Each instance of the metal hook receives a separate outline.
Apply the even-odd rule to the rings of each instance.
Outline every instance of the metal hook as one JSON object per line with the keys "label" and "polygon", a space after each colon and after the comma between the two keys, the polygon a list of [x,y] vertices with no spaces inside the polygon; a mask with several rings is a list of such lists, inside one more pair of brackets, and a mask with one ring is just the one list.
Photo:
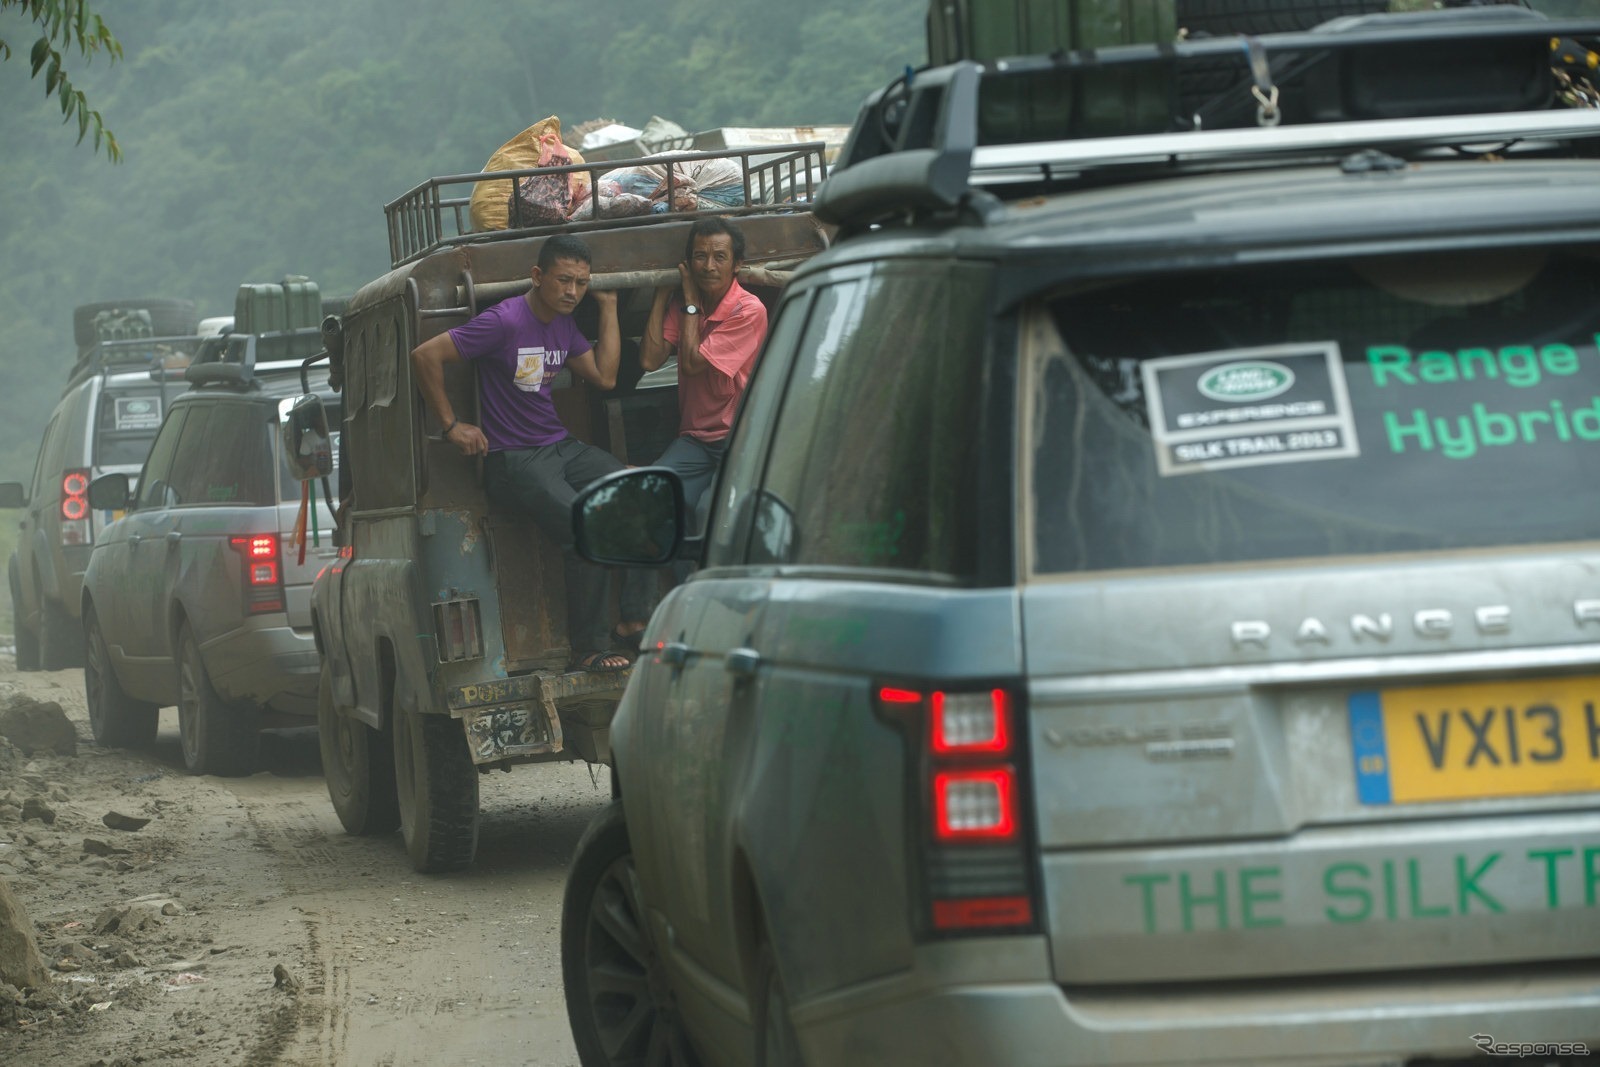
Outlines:
{"label": "metal hook", "polygon": [[1257,39],[1248,35],[1241,35],[1241,43],[1244,49],[1254,83],[1250,90],[1257,103],[1257,121],[1259,126],[1270,127],[1278,125],[1282,119],[1279,107],[1279,89],[1274,83],[1266,51]]}

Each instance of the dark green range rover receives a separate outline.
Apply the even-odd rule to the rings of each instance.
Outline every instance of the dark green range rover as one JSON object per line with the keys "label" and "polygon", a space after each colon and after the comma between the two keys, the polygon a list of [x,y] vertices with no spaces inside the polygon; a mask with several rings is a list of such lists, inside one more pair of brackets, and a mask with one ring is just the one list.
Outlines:
{"label": "dark green range rover", "polygon": [[[1600,1045],[1600,114],[1584,69],[1600,25],[1502,7],[1361,18],[1298,34],[1171,42],[920,70],[871,99],[815,210],[840,236],[790,282],[742,412],[704,541],[673,542],[702,568],[663,603],[611,729],[617,800],[579,847],[565,911],[567,1000],[585,1064],[620,1063],[659,1040],[674,1062],[840,1065],[1397,1064],[1499,1054],[1575,1062]],[[578,503],[579,538],[607,562],[659,562],[676,504],[670,473],[625,471]],[[1234,66],[1233,100],[1146,122],[1152,84],[1174,101],[1187,64]],[[1106,85],[1134,86],[1120,124],[1106,120]],[[649,538],[628,531],[644,500],[661,508]]]}

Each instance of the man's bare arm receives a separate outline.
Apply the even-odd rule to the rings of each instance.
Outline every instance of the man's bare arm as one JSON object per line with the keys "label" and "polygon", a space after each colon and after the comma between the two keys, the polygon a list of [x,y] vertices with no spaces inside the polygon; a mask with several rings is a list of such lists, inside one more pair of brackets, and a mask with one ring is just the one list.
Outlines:
{"label": "man's bare arm", "polygon": [[603,390],[615,389],[620,361],[620,333],[618,321],[618,298],[616,292],[594,291],[593,296],[599,308],[599,339],[594,349],[567,361],[573,372]]}
{"label": "man's bare arm", "polygon": [[425,403],[445,429],[444,437],[466,455],[486,454],[488,450],[487,440],[478,426],[458,421],[445,391],[443,366],[448,363],[461,361],[461,356],[448,332],[443,332],[424,342],[411,351],[414,376]]}
{"label": "man's bare arm", "polygon": [[647,372],[656,370],[665,364],[672,351],[672,346],[667,343],[664,337],[664,325],[668,306],[673,290],[671,286],[657,289],[640,343],[640,358],[643,369]]}

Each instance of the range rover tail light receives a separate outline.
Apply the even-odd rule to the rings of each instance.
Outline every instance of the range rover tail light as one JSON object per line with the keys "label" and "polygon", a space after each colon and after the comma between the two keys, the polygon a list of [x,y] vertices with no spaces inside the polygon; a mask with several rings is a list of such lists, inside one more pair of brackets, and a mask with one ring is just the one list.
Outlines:
{"label": "range rover tail light", "polygon": [[285,611],[279,538],[275,533],[231,537],[230,544],[243,558],[243,589],[245,612],[252,615]]}
{"label": "range rover tail light", "polygon": [[916,766],[914,817],[919,825],[911,867],[917,874],[916,895],[922,904],[921,927],[930,936],[1033,932],[1037,927],[1038,909],[1026,815],[1025,771],[1018,717],[1018,700],[1009,688],[989,687],[965,690],[882,685],[876,692],[879,713],[899,725],[911,742]]}
{"label": "range rover tail light", "polygon": [[62,543],[66,545],[83,545],[92,543],[92,533],[90,521],[90,509],[87,495],[90,473],[88,469],[70,469],[63,472],[61,486],[60,516],[61,536]]}

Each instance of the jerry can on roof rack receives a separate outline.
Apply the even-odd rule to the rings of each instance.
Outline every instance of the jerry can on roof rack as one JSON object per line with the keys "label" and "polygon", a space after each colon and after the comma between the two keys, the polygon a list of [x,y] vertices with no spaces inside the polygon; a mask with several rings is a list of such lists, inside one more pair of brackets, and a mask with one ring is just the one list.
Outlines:
{"label": "jerry can on roof rack", "polygon": [[986,62],[1010,56],[1103,48],[1119,45],[1171,41],[1177,33],[1177,0],[933,0],[926,19],[930,64],[938,66],[964,59]]}
{"label": "jerry can on roof rack", "polygon": [[303,275],[288,275],[283,279],[282,286],[285,301],[286,329],[298,329],[320,326],[324,313],[318,284]]}
{"label": "jerry can on roof rack", "polygon": [[278,283],[248,283],[240,286],[236,295],[235,314],[235,332],[256,334],[282,331],[287,328],[284,286]]}

